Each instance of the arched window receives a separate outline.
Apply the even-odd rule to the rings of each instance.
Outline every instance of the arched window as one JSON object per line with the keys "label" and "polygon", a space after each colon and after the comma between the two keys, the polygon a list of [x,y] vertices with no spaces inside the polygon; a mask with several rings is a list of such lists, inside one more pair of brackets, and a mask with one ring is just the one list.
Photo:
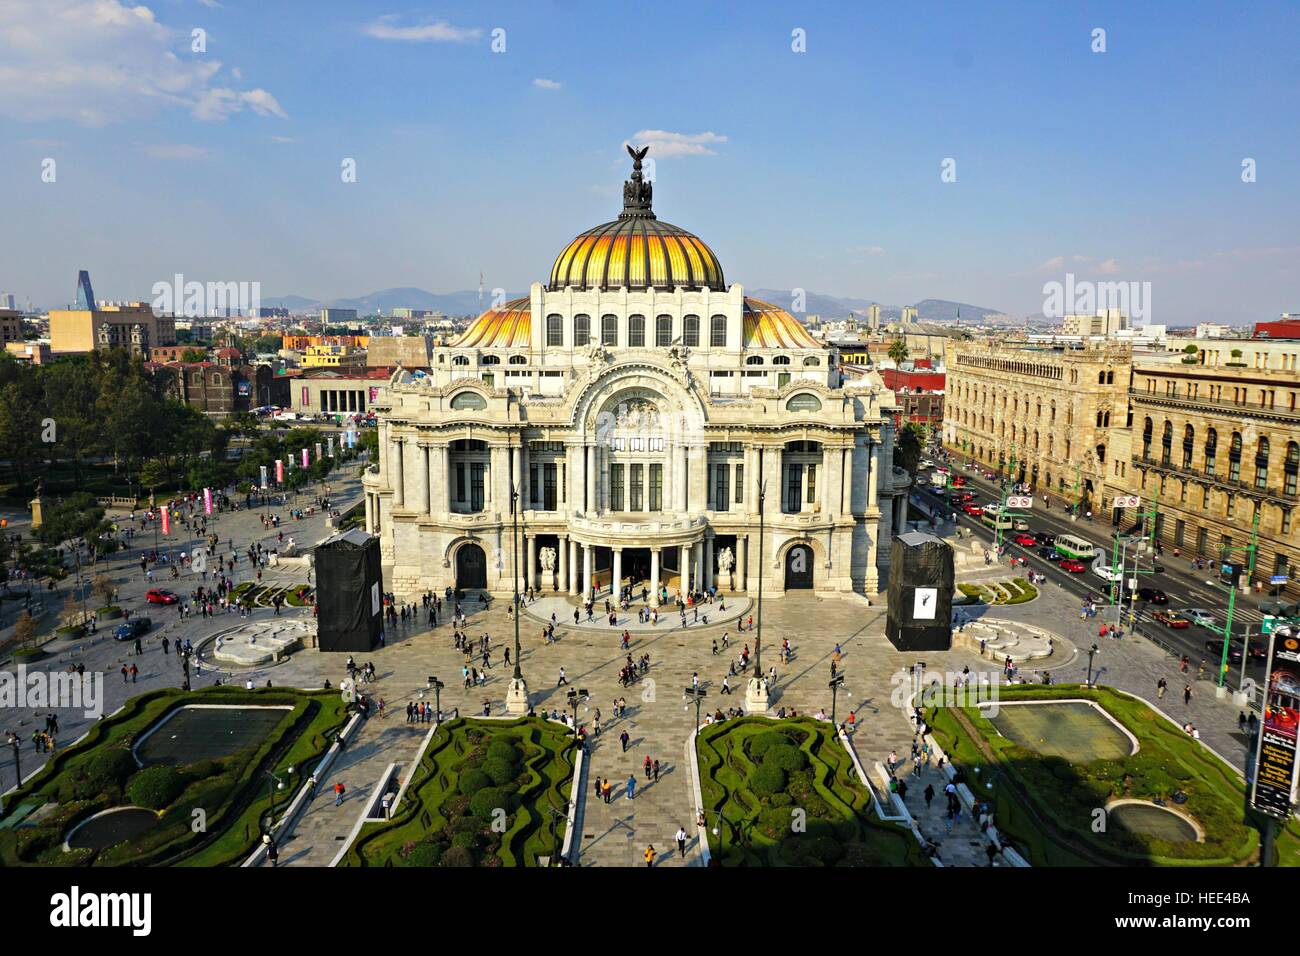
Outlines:
{"label": "arched window", "polygon": [[451,408],[455,410],[481,410],[487,407],[487,401],[480,395],[474,392],[466,391],[455,394],[451,400]]}
{"label": "arched window", "polygon": [[1288,442],[1284,467],[1284,493],[1289,496],[1295,496],[1297,492],[1297,476],[1300,471],[1300,445],[1295,442]]}
{"label": "arched window", "polygon": [[805,411],[810,412],[820,411],[822,407],[822,403],[817,396],[807,393],[801,393],[791,397],[786,403],[787,410],[794,412],[801,412]]}
{"label": "arched window", "polygon": [[500,357],[496,355],[483,355],[480,360],[480,364],[485,366],[490,365],[500,365]]}
{"label": "arched window", "polygon": [[601,319],[601,341],[604,346],[618,346],[618,319],[616,315],[610,314],[604,314]]}
{"label": "arched window", "polygon": [[808,356],[803,359],[803,365],[806,367],[811,367],[820,366],[820,359],[815,356]]}
{"label": "arched window", "polygon": [[1242,441],[1240,433],[1233,432],[1230,444],[1229,457],[1229,480],[1234,481],[1240,481],[1240,470],[1242,451]]}
{"label": "arched window", "polygon": [[635,314],[629,316],[628,323],[628,343],[629,347],[640,348],[645,346],[645,318],[643,315]]}
{"label": "arched window", "polygon": [[753,355],[746,358],[746,366],[760,366],[764,364],[764,357],[757,355]]}
{"label": "arched window", "polygon": [[780,355],[773,357],[772,364],[778,366],[790,366],[791,361],[789,356]]}
{"label": "arched window", "polygon": [[1266,437],[1260,437],[1257,447],[1257,452],[1255,460],[1256,473],[1255,478],[1255,488],[1260,489],[1267,488],[1267,476],[1270,454],[1270,443]]}
{"label": "arched window", "polygon": [[508,364],[513,365],[523,365],[527,364],[527,357],[523,355],[514,355],[509,357]]}
{"label": "arched window", "polygon": [[548,314],[546,321],[546,345],[549,347],[558,347],[563,344],[562,333],[562,317],[558,314]]}
{"label": "arched window", "polygon": [[1104,371],[1099,373],[1098,380],[1098,384],[1106,384],[1106,374]]}
{"label": "arched window", "polygon": [[466,366],[470,365],[468,356],[458,355],[453,358],[452,364],[456,366]]}
{"label": "arched window", "polygon": [[1171,422],[1166,420],[1163,427],[1162,432],[1161,464],[1166,466],[1171,465],[1172,435],[1173,431]]}
{"label": "arched window", "polygon": [[573,344],[575,349],[580,348],[584,348],[590,344],[590,316],[585,314],[579,314],[574,316],[573,323]]}
{"label": "arched window", "polygon": [[700,329],[700,319],[698,315],[685,315],[683,321],[683,345],[689,348],[694,348],[699,346]]}
{"label": "arched window", "polygon": [[1182,460],[1182,467],[1186,470],[1192,467],[1195,434],[1194,427],[1189,424],[1185,426],[1182,447],[1183,451]]}
{"label": "arched window", "polygon": [[1142,437],[1143,439],[1143,447],[1142,456],[1144,460],[1150,460],[1150,455],[1153,430],[1153,423],[1151,418],[1147,417],[1144,421],[1144,425]]}
{"label": "arched window", "polygon": [[655,343],[657,347],[669,347],[672,343],[672,317],[669,315],[658,315],[655,321]]}
{"label": "arched window", "polygon": [[1105,444],[1098,444],[1095,449],[1096,456],[1099,464],[1104,464],[1106,460],[1106,448]]}
{"label": "arched window", "polygon": [[727,317],[724,315],[714,315],[711,319],[710,346],[716,348],[726,347],[727,342]]}
{"label": "arched window", "polygon": [[1209,475],[1214,475],[1216,471],[1217,447],[1217,430],[1213,428],[1209,428],[1207,432],[1204,451],[1205,457],[1205,463],[1204,470]]}

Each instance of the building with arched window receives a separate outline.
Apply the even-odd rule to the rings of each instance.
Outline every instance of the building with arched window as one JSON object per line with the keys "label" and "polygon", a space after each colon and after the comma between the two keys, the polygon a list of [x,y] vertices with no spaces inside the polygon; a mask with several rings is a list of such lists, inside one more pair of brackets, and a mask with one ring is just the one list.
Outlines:
{"label": "building with arched window", "polygon": [[[618,593],[625,584],[671,595],[715,586],[723,591],[754,592],[761,575],[766,595],[803,587],[825,592],[876,592],[887,569],[890,537],[903,524],[909,476],[892,468],[894,397],[876,375],[844,384],[832,351],[812,337],[796,317],[725,282],[721,261],[699,237],[657,218],[637,158],[619,218],[585,231],[559,250],[546,283],[533,283],[529,295],[486,311],[457,339],[435,350],[426,376],[413,376],[399,367],[373,406],[379,421],[379,460],[364,476],[367,530],[380,533],[385,582],[400,596],[450,586],[510,593],[516,557],[522,586],[573,595]],[[512,553],[512,505],[517,500],[522,539],[518,556]],[[759,507],[767,530],[763,566],[758,559]]]}

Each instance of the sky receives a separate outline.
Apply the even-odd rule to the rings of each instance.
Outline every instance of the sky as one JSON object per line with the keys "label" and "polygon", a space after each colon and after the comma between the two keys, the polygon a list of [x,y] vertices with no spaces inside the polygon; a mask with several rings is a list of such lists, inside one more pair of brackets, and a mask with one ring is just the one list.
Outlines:
{"label": "sky", "polygon": [[406,285],[442,292],[485,286],[515,291],[547,279],[553,258],[574,235],[619,213],[628,142],[651,145],[658,217],[697,233],[714,249],[730,283],[866,298],[894,305],[941,297],[1024,315],[1042,312],[1049,281],[1148,283],[1150,323],[1253,322],[1300,310],[1300,151],[1295,147],[1300,84],[1300,3],[914,4],[527,0],[517,3],[381,3],[327,0],[2,0],[0,11],[0,289],[48,308],[72,301],[77,269],[89,269],[99,298],[147,300],[159,280],[260,282],[263,297],[295,294],[325,300]]}

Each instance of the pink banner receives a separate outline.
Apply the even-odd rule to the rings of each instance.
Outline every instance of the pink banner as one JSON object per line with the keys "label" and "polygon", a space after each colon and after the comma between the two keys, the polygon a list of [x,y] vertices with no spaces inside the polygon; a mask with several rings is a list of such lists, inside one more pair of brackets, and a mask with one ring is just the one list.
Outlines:
{"label": "pink banner", "polygon": [[204,510],[206,515],[212,515],[212,496],[210,488],[204,488],[203,492]]}
{"label": "pink banner", "polygon": [[302,467],[305,468],[309,467],[309,451],[305,446],[301,451],[301,459]]}
{"label": "pink banner", "polygon": [[161,533],[165,536],[170,533],[170,521],[169,506],[162,506],[160,510],[161,518]]}
{"label": "pink banner", "polygon": [[275,463],[275,479],[278,484],[282,484],[284,480],[284,464],[283,460],[277,459]]}

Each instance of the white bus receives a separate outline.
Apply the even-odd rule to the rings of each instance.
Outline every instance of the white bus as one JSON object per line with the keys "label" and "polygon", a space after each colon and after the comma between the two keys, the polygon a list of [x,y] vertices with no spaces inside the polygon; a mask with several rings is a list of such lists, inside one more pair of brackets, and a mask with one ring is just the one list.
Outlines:
{"label": "white bus", "polygon": [[1063,534],[1056,537],[1054,544],[1057,553],[1063,557],[1083,561],[1091,561],[1097,554],[1096,549],[1092,543],[1079,537],[1067,534]]}

